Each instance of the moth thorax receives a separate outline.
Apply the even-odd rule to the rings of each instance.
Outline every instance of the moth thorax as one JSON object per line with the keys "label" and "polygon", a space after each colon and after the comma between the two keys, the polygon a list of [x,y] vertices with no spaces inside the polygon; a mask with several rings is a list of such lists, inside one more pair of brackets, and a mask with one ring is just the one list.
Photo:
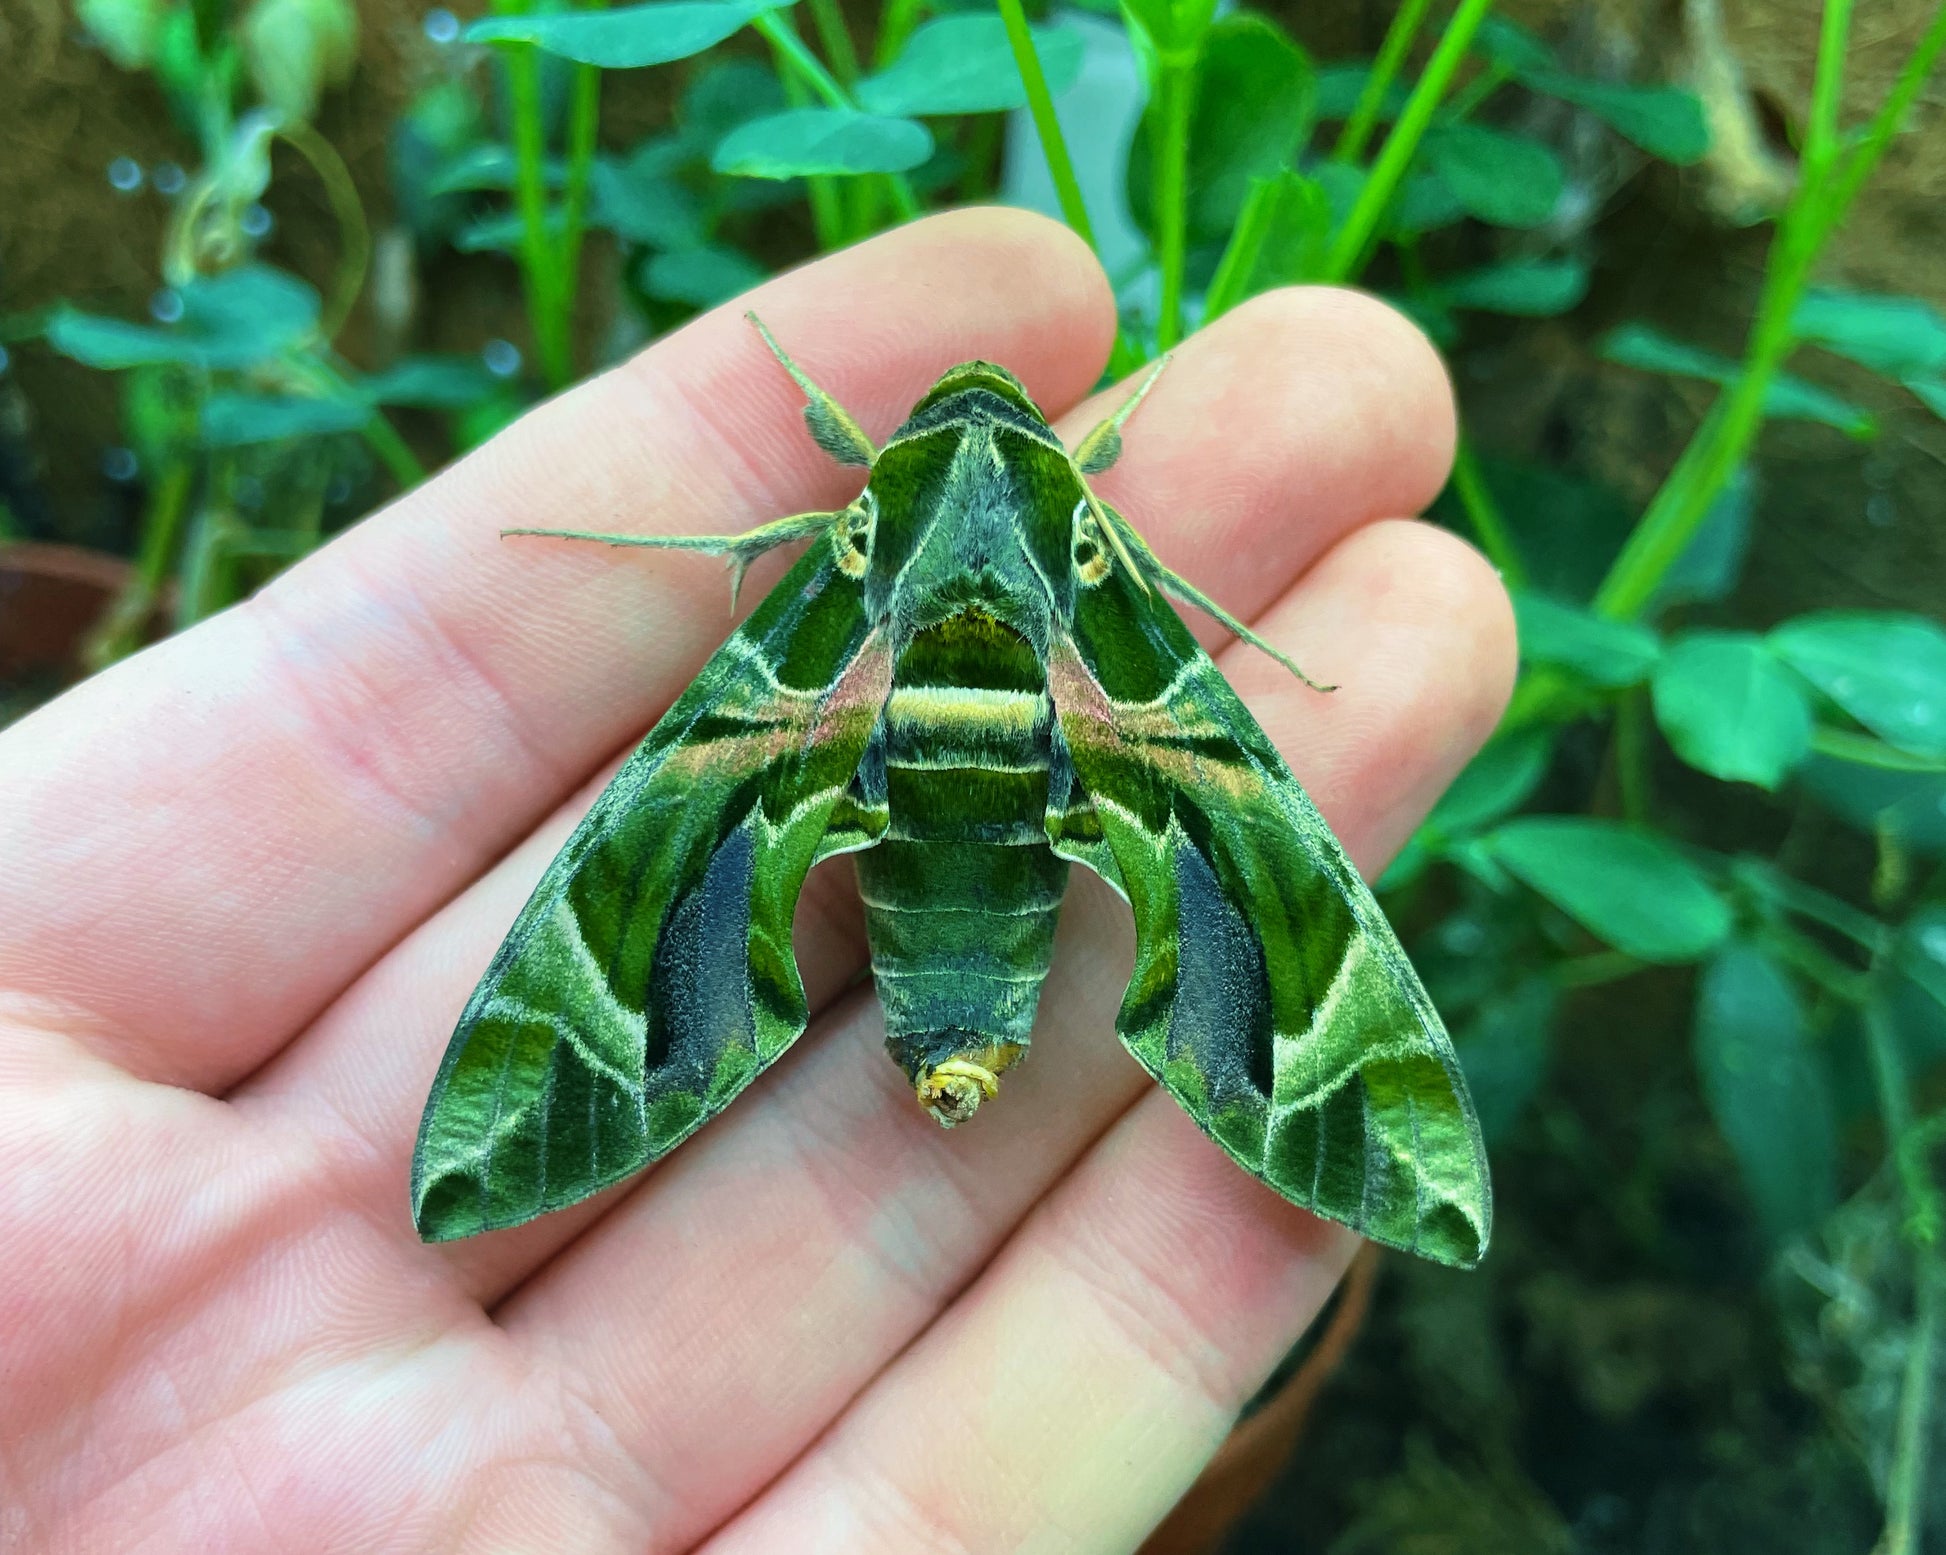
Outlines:
{"label": "moth thorax", "polygon": [[915,1092],[921,1105],[943,1127],[950,1128],[971,1118],[983,1102],[997,1096],[999,1075],[1016,1063],[1026,1050],[1022,1044],[1001,1041],[968,1050],[934,1065],[922,1065],[915,1076]]}

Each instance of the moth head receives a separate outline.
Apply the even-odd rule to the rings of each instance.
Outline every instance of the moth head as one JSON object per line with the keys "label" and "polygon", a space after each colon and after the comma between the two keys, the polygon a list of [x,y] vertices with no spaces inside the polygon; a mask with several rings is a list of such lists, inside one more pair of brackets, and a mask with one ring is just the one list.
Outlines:
{"label": "moth head", "polygon": [[997,396],[1041,421],[1046,419],[1019,379],[1007,369],[997,364],[976,360],[959,364],[948,369],[913,409],[915,416],[943,400],[970,390],[984,390]]}

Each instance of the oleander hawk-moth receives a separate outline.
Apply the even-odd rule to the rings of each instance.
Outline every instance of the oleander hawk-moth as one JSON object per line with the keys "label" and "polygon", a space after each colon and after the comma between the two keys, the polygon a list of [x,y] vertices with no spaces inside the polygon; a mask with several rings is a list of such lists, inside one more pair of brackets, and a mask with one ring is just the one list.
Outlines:
{"label": "oleander hawk-moth", "polygon": [[762,332],[806,396],[810,433],[837,460],[869,471],[863,491],[841,511],[786,517],[739,536],[658,538],[521,530],[727,554],[735,566],[794,538],[813,542],[652,729],[548,868],[463,1012],[431,1091],[415,1151],[412,1203],[422,1236],[442,1240],[515,1224],[582,1199],[670,1151],[726,1106],[806,1028],[808,1008],[790,944],[794,906],[811,865],[853,851],[889,1048],[925,1108],[947,1126],[968,1119],[1027,1050],[1070,863],[1087,865],[1129,901],[1137,929],[1136,966],[1116,1023],[1127,1049],[1233,1159],[1284,1197],[1381,1241],[1455,1266],[1476,1264],[1489,1238],[1490,1194],[1480,1132],[1450,1039],[1373,897],[1267,737],[1162,595],[1174,595],[1284,658],[1161,563],[1133,527],[1087,484],[1120,454],[1122,426],[1154,376],[1071,454],[1011,372],[978,360],[947,371],[881,449]]}

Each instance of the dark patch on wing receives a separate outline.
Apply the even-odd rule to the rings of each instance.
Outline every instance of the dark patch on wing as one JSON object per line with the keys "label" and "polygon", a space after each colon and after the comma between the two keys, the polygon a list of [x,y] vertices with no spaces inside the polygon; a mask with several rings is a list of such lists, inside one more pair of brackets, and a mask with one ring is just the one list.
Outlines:
{"label": "dark patch on wing", "polygon": [[748,822],[728,833],[711,857],[702,879],[673,910],[656,951],[650,982],[645,1070],[655,1090],[685,1089],[701,1094],[707,1087],[721,1053],[733,1044],[755,1051],[748,955],[755,848]]}
{"label": "dark patch on wing", "polygon": [[1178,962],[1176,994],[1170,1009],[1167,1049],[1170,1058],[1189,1055],[1205,1077],[1213,1107],[1253,1097],[1268,1101],[1273,1081],[1273,1047],[1270,1004],[1262,949],[1240,912],[1225,894],[1207,859],[1194,846],[1178,846],[1174,854],[1178,903]]}

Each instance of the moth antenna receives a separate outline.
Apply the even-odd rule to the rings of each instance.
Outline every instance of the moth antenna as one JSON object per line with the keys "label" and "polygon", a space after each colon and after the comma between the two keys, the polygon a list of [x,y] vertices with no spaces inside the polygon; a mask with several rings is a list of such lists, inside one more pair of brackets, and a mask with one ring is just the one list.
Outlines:
{"label": "moth antenna", "polygon": [[1171,354],[1163,354],[1135,389],[1113,413],[1084,437],[1071,457],[1085,476],[1101,473],[1112,467],[1122,452],[1121,429],[1147,395],[1171,359]]}
{"label": "moth antenna", "polygon": [[1177,574],[1158,563],[1164,589],[1183,602],[1206,613],[1240,640],[1249,643],[1276,661],[1312,690],[1327,694],[1338,690],[1337,684],[1322,684],[1312,679],[1292,658]]}
{"label": "moth antenna", "polygon": [[790,358],[754,311],[745,314],[768,348],[806,396],[805,419],[814,440],[839,463],[870,467],[877,454],[874,445],[852,417]]}

